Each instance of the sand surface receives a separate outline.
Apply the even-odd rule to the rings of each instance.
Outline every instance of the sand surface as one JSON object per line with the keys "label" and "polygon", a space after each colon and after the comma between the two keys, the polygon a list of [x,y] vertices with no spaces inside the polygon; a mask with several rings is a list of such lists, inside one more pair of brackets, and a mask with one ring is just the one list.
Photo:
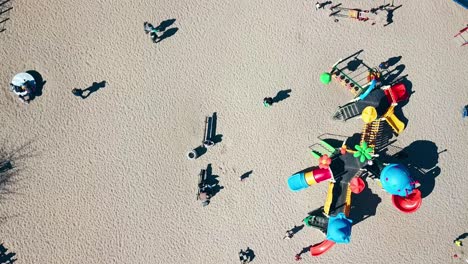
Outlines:
{"label": "sand surface", "polygon": [[[394,14],[394,23],[386,27],[344,19],[335,24],[324,12],[315,12],[312,1],[256,0],[180,1],[158,0],[34,1],[14,0],[5,32],[0,33],[0,80],[1,140],[6,151],[20,150],[15,164],[19,170],[11,193],[2,195],[0,239],[21,263],[238,263],[237,251],[248,246],[257,254],[253,263],[294,263],[293,256],[303,248],[324,240],[320,231],[305,228],[289,241],[282,240],[285,231],[301,222],[308,212],[324,204],[327,185],[321,184],[300,193],[289,192],[286,181],[291,174],[316,164],[307,149],[323,133],[350,135],[360,131],[362,123],[359,119],[343,123],[330,119],[337,106],[351,100],[351,94],[335,83],[324,87],[317,77],[339,59],[363,49],[362,57],[369,65],[377,65],[388,58],[398,56],[414,92],[402,110],[409,123],[395,144],[403,148],[419,140],[435,143],[438,152],[447,149],[436,158],[440,171],[431,190],[417,214],[403,215],[391,205],[390,195],[369,181],[370,190],[381,199],[374,215],[354,226],[351,244],[337,246],[319,259],[304,255],[304,263],[450,263],[452,239],[468,230],[467,121],[461,118],[460,110],[468,101],[467,48],[460,48],[452,38],[467,22],[468,12],[451,1],[406,1]],[[38,71],[46,81],[42,94],[26,107],[7,88],[14,74],[27,70]],[[188,161],[185,154],[202,140],[204,117],[214,112],[218,115],[218,131],[223,140],[196,161]],[[195,198],[198,172],[210,163],[223,188],[205,208]],[[169,28],[179,28],[175,34],[155,45],[143,31],[143,21],[157,25],[166,19],[177,19]],[[84,88],[105,80],[107,85],[83,101],[70,93],[74,87]],[[290,97],[269,109],[262,107],[262,99],[285,89],[291,89]],[[343,6],[368,8],[382,3],[378,1],[344,1]],[[362,209],[372,205],[356,197],[354,205]],[[251,178],[240,184],[239,176],[252,170]],[[424,152],[417,157],[424,160]]]}

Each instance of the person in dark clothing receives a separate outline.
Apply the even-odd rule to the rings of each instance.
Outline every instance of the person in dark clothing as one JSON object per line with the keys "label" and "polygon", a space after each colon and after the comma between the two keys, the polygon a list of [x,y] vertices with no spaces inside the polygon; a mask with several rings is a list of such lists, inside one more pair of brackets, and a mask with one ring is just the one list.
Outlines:
{"label": "person in dark clothing", "polygon": [[74,88],[72,91],[72,94],[79,97],[83,98],[83,90],[78,88]]}
{"label": "person in dark clothing", "polygon": [[263,103],[265,107],[269,107],[272,106],[273,102],[273,98],[269,97],[265,97],[267,98],[264,98]]}

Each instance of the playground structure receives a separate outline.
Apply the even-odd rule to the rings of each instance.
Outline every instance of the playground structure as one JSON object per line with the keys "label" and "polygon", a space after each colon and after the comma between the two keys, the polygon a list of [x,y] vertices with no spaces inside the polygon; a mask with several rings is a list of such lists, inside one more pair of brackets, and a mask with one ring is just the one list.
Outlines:
{"label": "playground structure", "polygon": [[[395,208],[404,213],[414,213],[419,209],[422,203],[421,191],[416,187],[417,183],[411,176],[408,169],[402,164],[385,162],[385,155],[381,156],[389,144],[391,129],[396,134],[400,134],[404,129],[404,124],[394,115],[394,110],[398,103],[408,99],[409,95],[404,84],[397,81],[393,84],[382,86],[381,71],[377,68],[368,66],[359,60],[359,65],[352,66],[349,62],[347,67],[337,66],[351,58],[357,59],[352,55],[346,59],[340,60],[332,66],[330,72],[323,73],[320,78],[323,83],[328,84],[334,79],[344,86],[353,93],[354,97],[345,107],[340,107],[338,113],[334,117],[341,115],[340,119],[344,121],[360,114],[364,124],[362,132],[355,137],[349,137],[341,140],[319,139],[318,143],[309,146],[311,155],[318,160],[319,165],[294,174],[288,178],[287,183],[290,190],[296,192],[306,189],[310,186],[323,182],[328,182],[328,190],[323,209],[319,208],[304,219],[304,225],[318,229],[326,235],[326,239],[310,248],[311,256],[318,256],[326,252],[336,244],[346,244],[350,242],[352,222],[350,216],[352,196],[360,194],[366,187],[365,179],[369,178],[376,181],[387,192],[391,194],[391,201]],[[357,69],[365,69],[360,73],[352,75]],[[354,107],[355,113],[349,112],[348,106]],[[345,71],[350,68],[356,68],[349,72]]]}
{"label": "playground structure", "polygon": [[460,39],[461,41],[460,45],[463,46],[464,46],[468,45],[468,39],[464,37],[468,34],[468,26],[466,26],[466,27],[460,30],[454,37],[455,38]]}
{"label": "playground structure", "polygon": [[[323,73],[320,77],[322,83],[327,84],[334,80],[343,86],[353,94],[354,98],[344,105],[339,107],[332,118],[336,120],[346,121],[352,118],[360,116],[365,122],[367,127],[374,131],[378,131],[384,120],[391,127],[396,134],[400,134],[404,130],[405,124],[395,115],[394,110],[399,102],[407,100],[409,95],[404,84],[396,81],[395,84],[382,86],[382,82],[385,75],[379,67],[370,67],[357,57],[360,52],[345,59],[342,59],[335,63],[328,72]],[[348,65],[343,65],[345,61]],[[369,129],[365,127],[365,132]],[[372,137],[366,140],[372,140]]]}
{"label": "playground structure", "polygon": [[[310,146],[312,155],[319,160],[319,167],[313,167],[290,176],[287,182],[289,189],[294,192],[298,192],[321,182],[328,182],[328,190],[323,209],[317,213],[310,215],[304,219],[304,225],[318,229],[326,235],[325,240],[311,247],[310,251],[312,256],[318,256],[326,252],[336,244],[346,244],[350,242],[352,221],[349,217],[351,206],[352,196],[361,193],[366,187],[364,179],[368,178],[378,181],[384,190],[391,194],[392,204],[400,211],[404,213],[412,213],[418,210],[422,202],[421,192],[416,187],[416,183],[411,177],[406,166],[399,164],[387,164],[379,159],[379,152],[372,148],[364,141],[365,135],[364,132],[361,136],[361,144],[354,146],[355,150],[348,149],[347,144],[352,142],[352,138],[343,141],[341,147],[332,145],[325,140],[320,140],[318,144]],[[377,132],[376,136],[381,135]]]}

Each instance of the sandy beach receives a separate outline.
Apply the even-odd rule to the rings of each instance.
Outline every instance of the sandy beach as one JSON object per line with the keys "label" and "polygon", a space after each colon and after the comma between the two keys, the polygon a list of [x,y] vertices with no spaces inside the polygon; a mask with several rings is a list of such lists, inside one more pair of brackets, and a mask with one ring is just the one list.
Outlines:
{"label": "sandy beach", "polygon": [[[293,256],[304,248],[322,241],[325,237],[318,230],[305,227],[290,240],[283,240],[284,233],[325,202],[327,184],[319,184],[299,193],[291,193],[286,182],[289,176],[305,168],[317,165],[307,149],[324,133],[350,136],[361,131],[363,120],[335,121],[331,117],[337,108],[352,99],[352,94],[336,83],[325,86],[318,77],[338,60],[363,49],[360,58],[373,67],[390,58],[401,56],[398,65],[411,84],[413,93],[402,109],[407,125],[394,144],[398,147],[429,145],[437,154],[434,161],[439,170],[429,181],[421,208],[413,214],[403,214],[393,207],[390,195],[373,181],[367,181],[371,200],[355,197],[352,205],[375,214],[353,226],[350,244],[336,246],[319,258],[304,253],[302,263],[452,263],[453,239],[468,231],[468,168],[466,164],[468,119],[462,119],[461,108],[468,104],[467,47],[460,47],[453,36],[468,24],[468,11],[452,1],[423,2],[396,0],[392,23],[386,26],[344,18],[335,23],[326,10],[316,11],[313,1],[247,0],[191,1],[147,0],[45,1],[12,0],[5,31],[0,33],[2,69],[0,73],[1,148],[13,155],[16,174],[7,191],[0,191],[1,243],[17,256],[17,263],[189,263],[238,263],[238,250],[250,247],[255,253],[254,264],[296,263]],[[37,71],[45,81],[41,94],[25,106],[9,89],[8,85],[15,74],[29,70]],[[222,140],[196,160],[187,160],[186,153],[201,144],[205,117],[217,112],[217,131]],[[196,199],[198,175],[209,163],[222,188],[205,208]],[[155,44],[143,31],[143,21],[156,25],[175,18],[167,30],[172,29],[172,35]],[[84,100],[70,93],[73,88],[83,89],[105,81],[105,85]],[[367,9],[385,4],[381,1],[359,1],[343,0],[342,6]],[[289,88],[289,97],[269,108],[262,106],[262,100]],[[414,151],[419,161],[426,161],[427,152]],[[250,177],[241,183],[238,178],[251,170]]]}

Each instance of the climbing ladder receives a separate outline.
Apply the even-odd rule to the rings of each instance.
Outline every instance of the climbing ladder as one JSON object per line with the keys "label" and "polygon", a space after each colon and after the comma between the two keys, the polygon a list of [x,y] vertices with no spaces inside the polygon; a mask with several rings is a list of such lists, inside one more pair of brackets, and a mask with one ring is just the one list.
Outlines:
{"label": "climbing ladder", "polygon": [[376,146],[378,147],[377,141],[378,139],[382,134],[383,130],[383,126],[380,119],[377,120],[372,122],[368,124],[365,124],[362,130],[361,140],[360,143],[366,142],[367,143],[369,147],[373,148],[374,151],[371,153],[374,154],[376,150]]}
{"label": "climbing ladder", "polygon": [[333,116],[333,119],[336,120],[345,121],[352,118],[357,116],[361,114],[361,113],[358,108],[356,102],[351,102],[343,106],[340,106]]}
{"label": "climbing ladder", "polygon": [[320,140],[319,143],[316,143],[310,146],[309,147],[310,150],[312,155],[317,159],[319,159],[321,156],[326,154],[327,155],[331,158],[332,157],[339,152],[338,151],[338,150],[329,144],[322,140]]}

